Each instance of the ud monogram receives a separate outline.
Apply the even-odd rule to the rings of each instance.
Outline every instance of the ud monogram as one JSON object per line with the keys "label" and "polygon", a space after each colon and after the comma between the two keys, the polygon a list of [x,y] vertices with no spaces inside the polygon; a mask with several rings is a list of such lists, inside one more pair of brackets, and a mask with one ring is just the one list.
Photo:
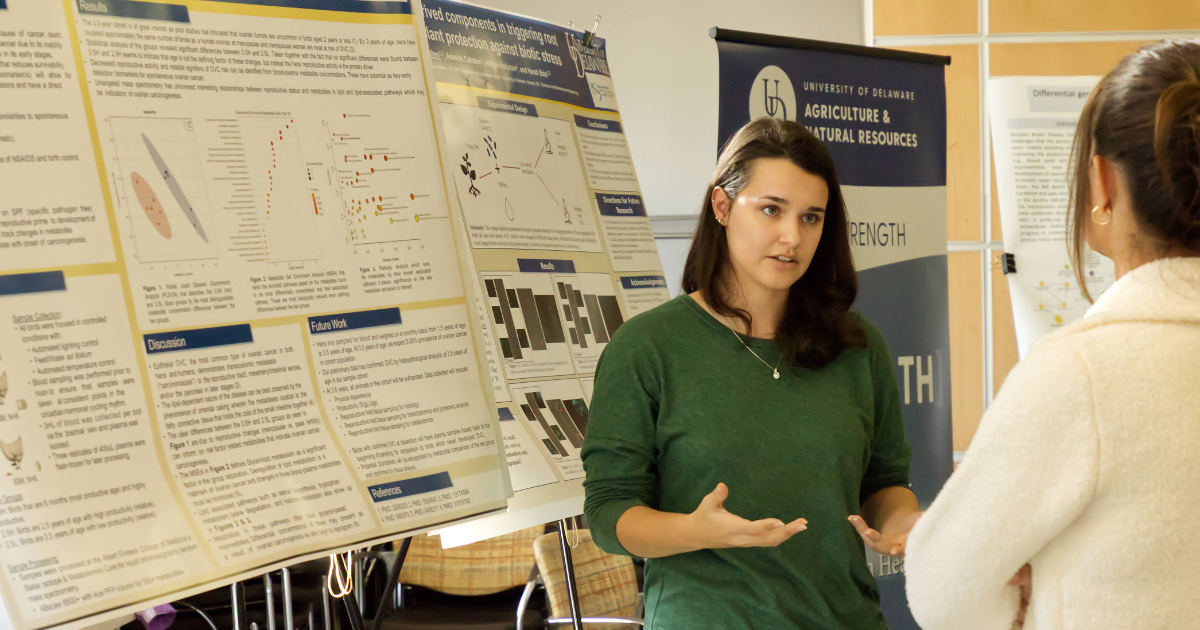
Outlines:
{"label": "ud monogram", "polygon": [[749,98],[749,118],[753,119],[764,116],[786,120],[795,120],[796,108],[796,98],[792,83],[786,72],[776,66],[766,66],[760,71],[751,87]]}

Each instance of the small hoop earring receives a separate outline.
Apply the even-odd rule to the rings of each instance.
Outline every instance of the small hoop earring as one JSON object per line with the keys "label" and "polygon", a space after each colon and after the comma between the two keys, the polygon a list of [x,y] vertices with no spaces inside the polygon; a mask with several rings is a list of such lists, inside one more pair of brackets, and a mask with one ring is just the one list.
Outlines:
{"label": "small hoop earring", "polygon": [[1093,207],[1091,215],[1092,221],[1098,225],[1107,225],[1111,220],[1111,210],[1107,207],[1103,210],[1106,218],[1102,221],[1097,218],[1097,212],[1101,210],[1101,207],[1097,205]]}

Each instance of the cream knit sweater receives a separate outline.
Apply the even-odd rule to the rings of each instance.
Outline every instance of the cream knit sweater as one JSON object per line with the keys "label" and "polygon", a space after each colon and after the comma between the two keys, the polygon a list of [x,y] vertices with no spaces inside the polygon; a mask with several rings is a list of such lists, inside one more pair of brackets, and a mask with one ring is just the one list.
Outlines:
{"label": "cream knit sweater", "polygon": [[1119,630],[1200,628],[1200,413],[1200,258],[1175,258],[1144,265],[1117,281],[1089,310],[1086,317],[1037,342],[1010,375],[983,420],[962,463],[909,536],[906,564],[908,602],[923,630],[1007,630],[1014,624],[1019,591],[1005,583],[1027,562],[1032,565],[1032,598],[1025,625],[1028,630]]}

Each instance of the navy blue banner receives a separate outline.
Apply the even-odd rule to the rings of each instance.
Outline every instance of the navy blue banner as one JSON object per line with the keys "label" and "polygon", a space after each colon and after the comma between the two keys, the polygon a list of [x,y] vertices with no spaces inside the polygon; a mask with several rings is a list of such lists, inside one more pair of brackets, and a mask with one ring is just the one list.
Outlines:
{"label": "navy blue banner", "polygon": [[0,296],[66,290],[65,279],[62,271],[44,272],[4,275],[0,277]]}
{"label": "navy blue banner", "polygon": [[360,0],[214,0],[220,2],[251,5],[298,9],[321,10],[339,12],[402,15],[409,15],[412,11],[410,3],[405,1],[381,1],[364,2]]}
{"label": "navy blue banner", "polygon": [[498,416],[500,421],[511,421],[515,420],[515,417],[511,410],[506,407],[500,407],[498,410]]}
{"label": "navy blue banner", "polygon": [[423,3],[423,13],[437,82],[482,88],[570,104],[589,109],[616,110],[604,41],[596,37],[593,47],[584,46],[582,32],[502,12],[445,0],[429,0]]}
{"label": "navy blue banner", "polygon": [[480,96],[477,100],[480,109],[506,112],[534,117],[539,117],[535,105],[508,100]]}
{"label": "navy blue banner", "polygon": [[577,127],[600,131],[605,131],[621,133],[622,127],[619,121],[591,118],[578,115],[574,115],[575,121]]}
{"label": "navy blue banner", "polygon": [[718,139],[721,145],[753,117],[770,116],[799,122],[817,134],[833,154],[841,184],[863,186],[944,186],[946,182],[946,110],[944,66],[840,53],[718,41],[720,97]]}
{"label": "navy blue banner", "polygon": [[401,314],[399,308],[389,308],[366,311],[318,316],[308,318],[310,334],[320,334],[364,328],[401,324]]}
{"label": "navy blue banner", "polygon": [[599,211],[602,216],[617,217],[646,217],[647,214],[643,200],[639,195],[630,194],[596,193],[595,195]]}
{"label": "navy blue banner", "polygon": [[180,5],[126,0],[77,0],[77,4],[80,14],[143,19],[185,23],[190,23],[187,6]]}
{"label": "navy blue banner", "polygon": [[452,488],[453,484],[448,472],[441,472],[430,475],[372,486],[368,488],[374,503],[381,502],[431,492]]}
{"label": "navy blue banner", "polygon": [[652,288],[667,288],[667,283],[665,277],[653,275],[647,276],[626,276],[620,278],[622,286],[625,290],[643,289]]}
{"label": "navy blue banner", "polygon": [[575,273],[574,261],[569,260],[537,259],[518,259],[519,271],[527,273]]}
{"label": "navy blue banner", "polygon": [[240,324],[227,326],[186,330],[164,333],[145,334],[144,338],[147,354],[151,354],[246,343],[253,343],[253,338],[250,324]]}
{"label": "navy blue banner", "polygon": [[7,9],[6,0],[0,0],[0,10],[5,10]]}
{"label": "navy blue banner", "polygon": [[[723,144],[748,121],[765,115],[799,122],[819,136],[833,155],[841,185],[865,187],[945,187],[946,177],[946,111],[944,66],[854,54],[785,47],[718,41],[720,72],[719,141]],[[948,282],[945,252],[918,248],[916,236],[934,231],[945,234],[944,204],[936,207],[905,208],[907,216],[921,217],[920,225],[910,219],[897,224],[894,207],[855,206],[850,236],[860,252],[886,247],[901,249],[880,263],[859,272],[859,292],[854,308],[880,329],[892,354],[899,386],[907,438],[914,452],[909,474],[913,490],[923,508],[932,501],[953,471],[948,320]],[[868,556],[880,593],[882,611],[891,630],[919,630],[907,606],[902,560]]]}

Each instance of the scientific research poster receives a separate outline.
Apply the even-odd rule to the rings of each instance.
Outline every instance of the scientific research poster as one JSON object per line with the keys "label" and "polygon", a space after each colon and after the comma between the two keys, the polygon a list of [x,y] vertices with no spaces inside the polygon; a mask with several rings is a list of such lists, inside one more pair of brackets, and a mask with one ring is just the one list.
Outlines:
{"label": "scientific research poster", "polygon": [[[928,506],[952,471],[952,459],[946,239],[946,114],[944,58],[716,30],[720,62],[720,105],[718,138],[722,144],[750,119],[768,116],[800,122],[818,136],[833,155],[849,215],[849,233],[859,280],[859,293],[854,307],[880,329],[894,358],[908,440],[913,450],[909,479],[922,506]],[[905,599],[903,560],[867,552],[866,560],[879,585],[882,609],[890,629],[917,630]]]}
{"label": "scientific research poster", "polygon": [[[1068,176],[1076,127],[1080,113],[1099,77],[1008,77],[989,80],[989,110],[1005,253],[1013,254],[1017,272],[1007,274],[1020,357],[1024,357],[1038,338],[1083,316],[1090,304],[1080,288],[1067,246],[1069,209],[1071,191]],[[1085,247],[1083,276],[1094,300],[1116,279],[1112,261]]]}
{"label": "scientific research poster", "polygon": [[[502,438],[481,361],[470,277],[462,272],[434,123],[436,100],[411,7],[407,2],[9,0],[0,3],[0,347],[0,575],[3,604],[17,630],[97,622],[309,558],[502,510],[511,492]],[[576,410],[578,394],[550,390],[557,413]],[[579,275],[580,291],[597,291]]]}
{"label": "scientific research poster", "polygon": [[506,447],[515,494],[508,513],[441,531],[444,545],[463,544],[581,513],[583,469],[579,455],[587,420],[591,377],[608,340],[627,318],[670,299],[619,113],[603,38],[585,45],[584,33],[525,17],[446,0],[424,0],[419,16],[427,32],[447,146],[442,158],[452,205],[461,214],[462,238],[471,251],[472,277],[477,287],[476,317],[483,335],[488,367]]}

